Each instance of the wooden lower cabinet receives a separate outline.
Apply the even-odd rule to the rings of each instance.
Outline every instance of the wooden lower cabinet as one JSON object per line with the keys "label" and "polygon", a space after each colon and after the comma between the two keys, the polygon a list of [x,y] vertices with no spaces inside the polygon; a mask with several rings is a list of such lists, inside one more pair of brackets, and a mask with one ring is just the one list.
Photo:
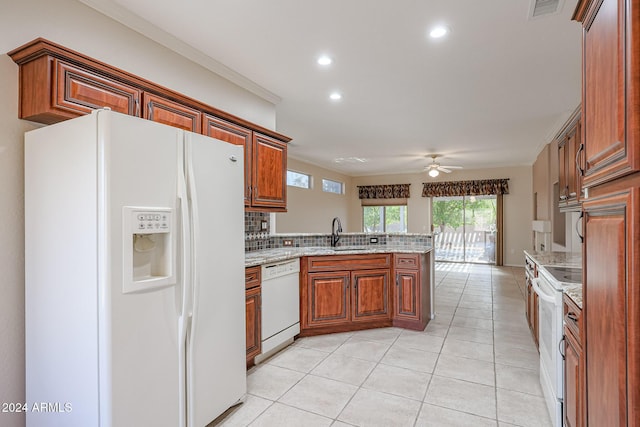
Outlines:
{"label": "wooden lower cabinet", "polygon": [[[389,326],[396,326],[419,330],[423,330],[430,319],[430,280],[427,254],[372,254],[366,255],[323,256],[304,257],[301,262],[301,336]],[[396,270],[396,264],[403,267]],[[392,276],[397,279],[393,285]]]}
{"label": "wooden lower cabinet", "polygon": [[367,322],[373,320],[389,320],[391,316],[389,304],[390,300],[389,287],[390,270],[368,270],[351,272],[351,280],[353,284],[352,294],[352,322]]}
{"label": "wooden lower cabinet", "polygon": [[393,300],[393,325],[395,326],[417,330],[424,330],[431,317],[430,308],[430,291],[429,287],[430,275],[430,254],[399,254],[394,254],[394,266],[395,282]]}
{"label": "wooden lower cabinet", "polygon": [[390,289],[391,265],[391,254],[320,256],[301,258],[301,336],[387,326],[391,326],[391,296]]}
{"label": "wooden lower cabinet", "polygon": [[565,427],[581,427],[586,425],[585,420],[585,366],[583,354],[582,343],[581,311],[570,298],[564,295],[564,379],[563,402],[563,423]]}
{"label": "wooden lower cabinet", "polygon": [[354,323],[363,323],[375,320],[390,321],[389,300],[389,269],[384,270],[370,270],[309,273],[306,286],[309,303],[306,307],[307,318],[305,323],[307,327],[331,327],[348,326]]}
{"label": "wooden lower cabinet", "polygon": [[261,281],[260,277],[261,271],[261,267],[250,267],[245,269],[245,298],[246,320],[246,358],[247,364],[252,364],[255,357],[261,353]]}
{"label": "wooden lower cabinet", "polygon": [[339,271],[337,272],[323,272],[309,273],[306,283],[306,292],[302,292],[308,296],[308,302],[305,306],[307,314],[305,323],[307,327],[323,326],[338,326],[350,323],[350,297],[349,293],[350,281],[350,272],[346,271]]}
{"label": "wooden lower cabinet", "polygon": [[419,272],[410,270],[396,270],[396,285],[394,310],[394,319],[398,319],[405,318],[413,320],[418,318],[419,295],[418,291],[419,277]]}

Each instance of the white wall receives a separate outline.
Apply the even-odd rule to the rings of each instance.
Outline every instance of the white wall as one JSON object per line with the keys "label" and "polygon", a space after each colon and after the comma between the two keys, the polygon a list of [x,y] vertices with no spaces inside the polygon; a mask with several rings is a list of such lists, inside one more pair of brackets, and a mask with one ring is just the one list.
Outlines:
{"label": "white wall", "polygon": [[[37,37],[45,38],[145,78],[266,127],[274,129],[275,123],[275,109],[273,105],[125,27],[74,0],[0,0],[0,52],[5,53]],[[23,133],[38,125],[17,119],[18,81],[18,67],[4,53],[0,58],[0,201],[0,269],[1,273],[0,286],[0,402],[23,402],[25,398],[24,385],[24,294],[23,144]],[[0,413],[0,423],[3,427],[24,426],[24,416]]]}
{"label": "white wall", "polygon": [[[275,233],[331,233],[331,224],[334,217],[340,218],[344,232],[362,231],[350,220],[349,209],[350,201],[355,187],[351,184],[352,178],[342,174],[295,159],[289,157],[287,168],[291,170],[312,175],[313,185],[311,189],[305,189],[287,186],[287,206],[288,212],[276,214]],[[322,191],[322,178],[329,179],[345,183],[345,194],[339,195]]]}
{"label": "white wall", "polygon": [[[330,233],[331,219],[336,216],[341,217],[344,232],[362,232],[362,210],[357,189],[358,185],[411,184],[410,190],[411,196],[408,200],[408,233],[431,233],[430,199],[421,197],[423,184],[427,179],[434,181],[509,178],[510,195],[504,195],[504,265],[524,265],[523,250],[531,248],[531,225],[533,208],[532,189],[532,166],[457,171],[450,175],[442,175],[435,179],[430,178],[425,174],[406,174],[354,177],[350,177],[304,162],[289,158],[288,169],[312,174],[316,182],[313,190],[288,187],[288,213],[276,215],[275,233],[315,232],[320,233]],[[323,177],[344,181],[346,192],[344,196],[325,193],[321,191],[321,181]]]}
{"label": "white wall", "polygon": [[350,203],[350,224],[355,225],[355,229],[349,231],[362,231],[362,220],[361,207],[356,188],[359,185],[394,184],[411,184],[410,190],[411,196],[408,202],[408,233],[429,233],[431,229],[430,208],[429,199],[421,197],[423,182],[432,181],[449,181],[502,178],[509,178],[509,184],[510,194],[504,196],[504,265],[524,265],[523,250],[531,248],[531,226],[533,206],[532,195],[532,168],[528,166],[515,167],[456,171],[449,175],[442,174],[435,179],[429,177],[425,174],[410,174],[358,177],[353,177],[352,184],[354,189]]}

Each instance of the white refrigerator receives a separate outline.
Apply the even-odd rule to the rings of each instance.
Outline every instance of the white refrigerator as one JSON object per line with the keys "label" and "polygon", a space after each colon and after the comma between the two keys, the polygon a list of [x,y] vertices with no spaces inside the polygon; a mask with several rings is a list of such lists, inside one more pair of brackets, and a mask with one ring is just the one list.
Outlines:
{"label": "white refrigerator", "polygon": [[243,158],[242,147],[145,120],[100,109],[92,114],[28,132],[25,137],[25,229],[26,413],[28,426],[132,426],[203,427],[243,398],[246,392],[245,349]]}

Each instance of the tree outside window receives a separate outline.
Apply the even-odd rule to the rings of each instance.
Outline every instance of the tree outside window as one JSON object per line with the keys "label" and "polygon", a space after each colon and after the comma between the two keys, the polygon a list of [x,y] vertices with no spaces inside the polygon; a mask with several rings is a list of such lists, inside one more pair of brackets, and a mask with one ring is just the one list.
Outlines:
{"label": "tree outside window", "polygon": [[407,205],[401,205],[397,206],[363,206],[363,228],[364,232],[407,232]]}

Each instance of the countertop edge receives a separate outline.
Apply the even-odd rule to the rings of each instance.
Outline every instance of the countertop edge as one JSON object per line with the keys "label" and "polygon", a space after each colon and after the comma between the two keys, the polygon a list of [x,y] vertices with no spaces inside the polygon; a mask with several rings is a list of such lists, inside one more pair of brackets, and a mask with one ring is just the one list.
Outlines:
{"label": "countertop edge", "polygon": [[356,254],[360,255],[386,253],[412,253],[425,254],[431,252],[433,248],[402,246],[387,246],[368,249],[363,249],[359,248],[352,250],[335,250],[329,247],[304,247],[285,249],[286,248],[270,249],[245,253],[245,268],[250,267],[277,262],[285,261],[306,256],[324,256],[347,255],[352,255]]}

